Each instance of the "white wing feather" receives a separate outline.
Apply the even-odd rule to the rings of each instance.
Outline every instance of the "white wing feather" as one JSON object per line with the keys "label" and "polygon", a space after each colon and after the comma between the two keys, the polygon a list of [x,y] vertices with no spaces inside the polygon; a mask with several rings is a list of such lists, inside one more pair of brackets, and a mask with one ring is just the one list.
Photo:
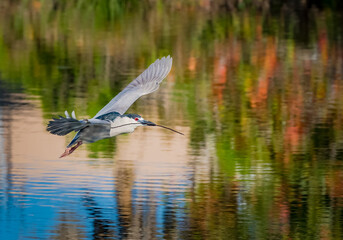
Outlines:
{"label": "white wing feather", "polygon": [[104,107],[96,114],[93,118],[103,115],[110,112],[117,112],[123,115],[131,105],[140,97],[147,94],[151,93],[155,91],[159,88],[159,85],[166,76],[167,76],[171,69],[172,65],[172,58],[169,56],[157,60],[153,63],[140,75],[134,80],[125,88],[117,95]]}

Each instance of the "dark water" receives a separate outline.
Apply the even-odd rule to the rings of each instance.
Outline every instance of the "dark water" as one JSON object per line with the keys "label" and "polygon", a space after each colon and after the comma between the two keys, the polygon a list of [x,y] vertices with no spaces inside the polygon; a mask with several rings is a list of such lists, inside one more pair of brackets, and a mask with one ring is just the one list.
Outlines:
{"label": "dark water", "polygon": [[[343,239],[343,51],[342,4],[338,1],[281,1],[135,1],[13,1],[5,0],[0,3],[0,239]],[[51,117],[74,110],[79,118],[91,117],[128,83],[156,59],[170,54],[174,60],[172,71],[156,93],[142,98],[128,110],[132,113],[138,113],[148,120],[171,127],[186,134],[181,136],[165,130],[149,127],[137,129],[134,133],[80,147],[69,158],[58,158],[73,136],[61,137],[48,134],[44,128]]]}

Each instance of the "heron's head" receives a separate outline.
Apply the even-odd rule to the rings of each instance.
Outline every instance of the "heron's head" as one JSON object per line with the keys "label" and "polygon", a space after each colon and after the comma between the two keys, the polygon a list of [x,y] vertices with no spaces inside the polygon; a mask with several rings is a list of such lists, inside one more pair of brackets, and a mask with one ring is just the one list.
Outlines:
{"label": "heron's head", "polygon": [[128,125],[130,124],[138,126],[154,126],[164,128],[179,134],[184,135],[184,134],[168,127],[161,125],[156,124],[150,121],[148,121],[142,118],[140,115],[136,114],[127,114],[123,116],[125,116],[129,118],[130,123],[126,124]]}
{"label": "heron's head", "polygon": [[134,124],[136,123],[141,125],[142,126],[156,126],[156,124],[150,121],[148,121],[142,118],[140,115],[136,114],[125,114],[127,115],[123,115],[129,118],[132,122]]}

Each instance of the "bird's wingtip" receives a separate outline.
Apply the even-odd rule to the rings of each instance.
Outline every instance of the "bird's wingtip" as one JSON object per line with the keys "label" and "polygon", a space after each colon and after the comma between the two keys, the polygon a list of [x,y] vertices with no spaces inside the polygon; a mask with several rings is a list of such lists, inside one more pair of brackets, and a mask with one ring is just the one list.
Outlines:
{"label": "bird's wingtip", "polygon": [[169,55],[166,57],[162,57],[161,60],[163,63],[163,64],[167,65],[171,65],[173,60],[173,58]]}
{"label": "bird's wingtip", "polygon": [[72,118],[76,119],[76,115],[74,109],[72,112]]}
{"label": "bird's wingtip", "polygon": [[63,113],[65,113],[66,118],[70,118],[70,116],[67,110]]}

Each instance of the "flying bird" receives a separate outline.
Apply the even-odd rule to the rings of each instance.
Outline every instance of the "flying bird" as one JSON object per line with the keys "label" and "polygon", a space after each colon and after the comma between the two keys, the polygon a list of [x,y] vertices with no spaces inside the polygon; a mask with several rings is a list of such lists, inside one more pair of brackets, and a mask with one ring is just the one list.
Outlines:
{"label": "flying bird", "polygon": [[140,75],[129,84],[93,117],[94,118],[80,120],[76,119],[74,110],[71,115],[66,111],[65,112],[66,117],[53,118],[48,124],[47,129],[50,133],[61,136],[66,135],[73,131],[77,132],[75,136],[67,146],[64,153],[59,157],[64,157],[69,155],[83,143],[92,143],[102,139],[113,137],[125,133],[132,133],[138,126],[159,126],[183,135],[182,133],[167,127],[153,123],[144,119],[139,114],[125,114],[128,108],[140,97],[156,91],[163,79],[167,76],[171,69],[172,65],[172,58],[169,56],[157,60],[153,63]]}

